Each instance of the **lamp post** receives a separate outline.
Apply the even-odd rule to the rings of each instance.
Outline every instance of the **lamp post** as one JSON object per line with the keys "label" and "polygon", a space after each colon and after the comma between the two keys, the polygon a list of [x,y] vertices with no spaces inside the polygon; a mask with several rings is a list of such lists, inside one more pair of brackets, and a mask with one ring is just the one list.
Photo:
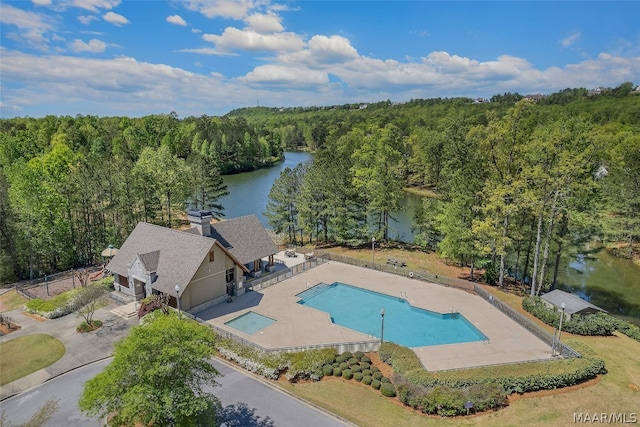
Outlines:
{"label": "lamp post", "polygon": [[[558,346],[560,346],[561,346],[560,336],[561,336],[562,325],[565,311],[566,305],[564,301],[561,303],[562,313],[561,311],[561,316],[559,324],[558,341]],[[560,348],[560,355],[562,355],[562,351],[561,347]]]}
{"label": "lamp post", "polygon": [[384,307],[380,309],[381,321],[381,345],[384,341],[384,321],[385,311]]}
{"label": "lamp post", "polygon": [[180,301],[179,293],[180,291],[180,287],[177,283],[174,288],[176,292],[177,307],[178,309],[179,318],[181,318]]}
{"label": "lamp post", "polygon": [[372,264],[375,264],[375,241],[376,241],[375,237],[372,237],[371,242],[372,240]]}

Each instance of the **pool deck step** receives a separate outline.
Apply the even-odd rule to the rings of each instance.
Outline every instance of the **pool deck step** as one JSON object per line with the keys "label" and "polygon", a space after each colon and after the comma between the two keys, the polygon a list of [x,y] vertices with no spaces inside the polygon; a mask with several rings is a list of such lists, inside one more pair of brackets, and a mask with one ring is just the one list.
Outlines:
{"label": "pool deck step", "polygon": [[309,299],[322,293],[329,289],[332,286],[324,283],[320,283],[316,285],[303,291],[296,295],[299,299],[305,300]]}

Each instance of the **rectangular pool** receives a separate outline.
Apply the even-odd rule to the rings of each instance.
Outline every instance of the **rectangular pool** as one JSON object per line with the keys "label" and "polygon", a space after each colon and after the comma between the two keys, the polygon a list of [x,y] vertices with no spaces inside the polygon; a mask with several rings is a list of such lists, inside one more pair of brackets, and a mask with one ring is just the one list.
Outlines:
{"label": "rectangular pool", "polygon": [[247,334],[251,335],[265,328],[275,322],[275,320],[252,311],[250,311],[242,315],[224,323],[224,324]]}
{"label": "rectangular pool", "polygon": [[297,295],[300,299],[299,304],[314,308],[329,313],[334,323],[372,336],[380,338],[382,326],[381,309],[384,308],[384,339],[407,347],[417,347],[488,340],[486,336],[476,328],[460,313],[450,313],[440,314],[411,306],[405,299],[394,297],[337,282],[330,285],[319,284]]}

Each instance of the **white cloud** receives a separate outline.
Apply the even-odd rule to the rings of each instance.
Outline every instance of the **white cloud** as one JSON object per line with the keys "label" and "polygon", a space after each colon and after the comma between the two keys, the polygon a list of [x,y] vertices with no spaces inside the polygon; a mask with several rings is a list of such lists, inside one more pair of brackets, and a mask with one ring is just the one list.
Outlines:
{"label": "white cloud", "polygon": [[32,0],[33,3],[40,6],[47,6],[51,5],[51,0]]}
{"label": "white cloud", "polygon": [[248,83],[256,83],[274,85],[291,86],[302,85],[306,86],[325,85],[329,83],[328,75],[324,72],[289,66],[271,65],[265,65],[257,67],[239,80]]}
{"label": "white cloud", "polygon": [[273,13],[266,14],[256,13],[245,18],[244,21],[247,25],[247,29],[254,31],[261,34],[267,34],[283,32],[284,28],[281,23],[281,18]]}
{"label": "white cloud", "polygon": [[181,16],[177,15],[171,15],[166,18],[166,22],[181,26],[185,26],[188,24],[187,23]]}
{"label": "white cloud", "polygon": [[5,3],[0,3],[0,23],[4,26],[14,26],[18,28],[18,33],[12,33],[3,27],[3,32],[9,37],[20,42],[25,42],[31,46],[41,50],[47,50],[50,39],[50,34],[55,29],[56,25],[55,21],[50,17],[39,13],[27,11],[11,6]]}
{"label": "white cloud", "polygon": [[237,49],[251,51],[275,52],[292,51],[302,49],[304,45],[302,38],[297,34],[289,32],[284,32],[272,34],[261,34],[248,29],[242,30],[232,27],[227,27],[224,31],[222,35],[206,34],[202,36],[204,40],[215,44],[217,50],[222,53]]}
{"label": "white cloud", "polygon": [[92,39],[87,43],[79,39],[76,39],[70,44],[70,48],[75,52],[86,52],[97,53],[104,52],[106,48],[107,44],[97,39]]}
{"label": "white cloud", "polygon": [[560,42],[564,47],[568,47],[572,45],[577,41],[579,40],[581,36],[581,32],[574,32],[565,38],[560,41]]}
{"label": "white cloud", "polygon": [[117,14],[113,12],[107,12],[107,13],[103,15],[103,19],[108,22],[112,24],[117,26],[121,26],[129,23],[129,21],[123,16],[119,14]]}
{"label": "white cloud", "polygon": [[185,0],[184,2],[186,7],[190,10],[198,12],[209,18],[217,18],[217,17],[234,19],[239,20],[244,18],[257,6],[266,2],[259,0],[254,1],[252,0]]}
{"label": "white cloud", "polygon": [[83,24],[85,25],[89,25],[92,21],[98,20],[97,16],[89,15],[87,16],[78,16],[78,20]]}
{"label": "white cloud", "polygon": [[103,9],[109,10],[119,5],[122,2],[119,0],[71,0],[71,5],[75,7],[81,8],[93,12],[98,12]]}

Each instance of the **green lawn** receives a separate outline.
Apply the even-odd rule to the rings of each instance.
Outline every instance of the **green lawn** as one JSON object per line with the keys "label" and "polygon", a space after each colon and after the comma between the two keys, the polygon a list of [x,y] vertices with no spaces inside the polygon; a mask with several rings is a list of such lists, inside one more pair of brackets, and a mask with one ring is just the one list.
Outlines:
{"label": "green lawn", "polygon": [[14,339],[6,342],[0,345],[0,385],[4,385],[51,365],[62,357],[65,352],[65,348],[62,342],[49,335],[41,334],[35,334]]}
{"label": "green lawn", "polygon": [[14,290],[12,290],[5,293],[0,296],[0,306],[3,308],[0,311],[9,311],[21,308],[24,306],[27,300],[26,298],[19,294]]}

